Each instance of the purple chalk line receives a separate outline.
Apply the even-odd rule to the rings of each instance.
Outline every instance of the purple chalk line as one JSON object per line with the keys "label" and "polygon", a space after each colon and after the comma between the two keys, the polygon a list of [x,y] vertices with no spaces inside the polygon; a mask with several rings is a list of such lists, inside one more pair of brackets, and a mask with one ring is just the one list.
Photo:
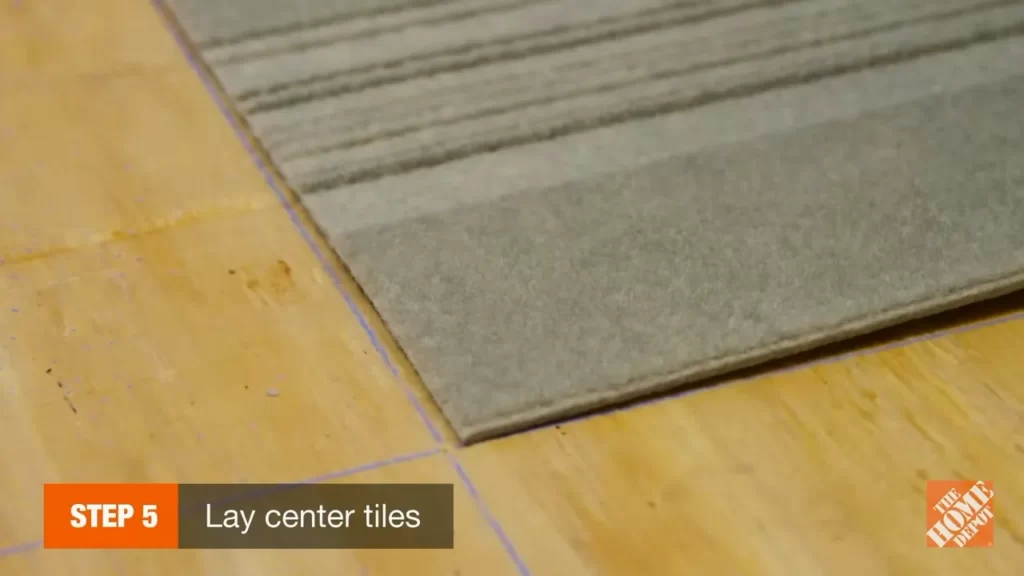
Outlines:
{"label": "purple chalk line", "polygon": [[[241,127],[227,104],[221,97],[214,80],[192,54],[187,41],[181,34],[176,25],[166,17],[172,12],[163,0],[150,0],[152,6],[164,20],[166,26],[176,41],[182,53],[203,84],[211,98],[234,131],[238,140],[243,146],[288,215],[296,229],[313,252],[367,335],[379,355],[402,387],[406,396],[437,445],[443,443],[443,437],[428,415],[426,408],[416,395],[412,388],[404,379],[378,337],[344,285],[331,262],[322,252],[283,191],[277,184],[272,172],[251,144],[247,132]],[[449,460],[475,502],[477,507],[488,523],[522,576],[529,576],[530,572],[499,521],[491,513],[463,467],[452,455]]]}
{"label": "purple chalk line", "polygon": [[219,505],[272,495],[298,487],[322,483],[398,464],[422,459],[442,453],[440,446],[429,450],[398,456],[321,475],[291,483],[277,484],[271,487],[266,487],[262,489],[246,491],[234,496],[213,501],[209,504]]}
{"label": "purple chalk line", "polygon": [[27,552],[40,548],[42,545],[42,540],[38,540],[30,542],[24,543],[17,545],[4,548],[0,548],[0,558],[11,556],[22,553]]}

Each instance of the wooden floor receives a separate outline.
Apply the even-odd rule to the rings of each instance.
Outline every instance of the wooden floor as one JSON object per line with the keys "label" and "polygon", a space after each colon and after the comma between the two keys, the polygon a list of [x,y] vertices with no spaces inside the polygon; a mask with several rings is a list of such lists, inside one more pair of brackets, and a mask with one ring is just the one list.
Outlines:
{"label": "wooden floor", "polygon": [[[0,5],[0,553],[0,575],[423,575],[863,575],[1015,574],[1024,560],[1024,297],[1016,296],[942,322],[925,324],[916,340],[836,358],[468,448],[458,448],[407,364],[394,376],[334,280],[340,270],[332,260],[324,265],[304,237],[309,224],[283,205],[150,4],[141,0],[3,0]],[[54,551],[41,549],[41,483],[51,481],[289,482],[317,477],[326,482],[452,482],[456,488],[456,547],[454,551]],[[938,550],[925,548],[925,481],[954,478],[992,480],[996,490],[997,541],[992,549]],[[401,358],[364,299],[352,298],[393,358]],[[340,288],[358,295],[350,279]],[[982,326],[948,330],[973,321]]]}

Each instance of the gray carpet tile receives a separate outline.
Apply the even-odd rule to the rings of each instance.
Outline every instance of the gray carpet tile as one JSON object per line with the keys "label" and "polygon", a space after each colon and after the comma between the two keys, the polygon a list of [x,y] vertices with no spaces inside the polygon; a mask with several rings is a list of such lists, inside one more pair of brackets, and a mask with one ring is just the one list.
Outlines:
{"label": "gray carpet tile", "polygon": [[1024,0],[431,0],[379,1],[303,0],[284,7],[264,0],[170,0],[172,9],[262,144],[369,296],[463,440],[478,439],[663,389],[1023,286],[1024,278]]}

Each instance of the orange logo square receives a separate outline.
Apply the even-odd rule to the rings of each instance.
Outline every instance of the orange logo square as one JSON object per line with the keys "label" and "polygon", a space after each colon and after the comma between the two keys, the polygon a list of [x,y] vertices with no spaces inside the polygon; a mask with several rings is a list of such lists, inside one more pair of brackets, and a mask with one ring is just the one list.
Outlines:
{"label": "orange logo square", "polygon": [[994,510],[993,506],[994,494],[992,481],[929,481],[927,485],[926,498],[927,509],[926,518],[926,539],[928,547],[936,548],[957,547],[992,547],[994,540]]}

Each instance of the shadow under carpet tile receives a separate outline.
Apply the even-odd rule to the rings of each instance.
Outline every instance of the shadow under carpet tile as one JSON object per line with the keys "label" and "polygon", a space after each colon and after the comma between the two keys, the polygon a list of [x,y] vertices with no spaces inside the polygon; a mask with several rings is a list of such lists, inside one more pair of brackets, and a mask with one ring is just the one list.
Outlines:
{"label": "shadow under carpet tile", "polygon": [[1024,287],[1024,6],[1021,0],[647,0],[632,3],[561,0],[411,0],[377,3],[307,0],[284,7],[234,0],[170,1],[171,7],[258,138],[378,310],[462,440],[474,441],[740,369]]}

